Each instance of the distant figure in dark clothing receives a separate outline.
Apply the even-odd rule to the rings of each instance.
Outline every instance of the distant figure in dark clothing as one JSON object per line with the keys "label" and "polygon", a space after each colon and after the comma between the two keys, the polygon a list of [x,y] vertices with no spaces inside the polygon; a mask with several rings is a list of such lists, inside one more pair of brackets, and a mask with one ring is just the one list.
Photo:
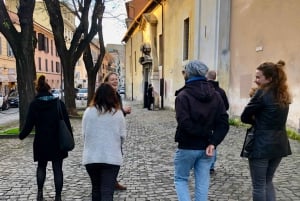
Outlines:
{"label": "distant figure in dark clothing", "polygon": [[37,199],[39,201],[43,201],[43,189],[46,176],[46,169],[48,161],[51,161],[54,175],[54,179],[56,195],[55,196],[55,201],[61,201],[61,194],[63,186],[63,173],[62,169],[63,163],[63,159],[68,156],[68,152],[60,150],[59,146],[58,135],[59,121],[58,104],[58,100],[61,107],[63,118],[66,124],[70,131],[72,131],[71,125],[65,105],[62,101],[59,100],[50,93],[51,88],[46,81],[44,75],[41,75],[38,80],[36,88],[37,94],[34,100],[30,104],[29,109],[27,115],[26,122],[22,130],[19,135],[19,138],[22,140],[28,136],[35,126],[35,135],[33,145],[33,149],[34,161],[38,162],[36,174],[38,190]]}
{"label": "distant figure in dark clothing", "polygon": [[[228,99],[224,90],[219,86],[219,82],[217,81],[216,80],[217,74],[216,76],[216,71],[212,70],[211,70],[206,74],[206,77],[209,83],[211,83],[215,89],[221,96],[222,97],[225,108],[227,111],[229,108],[229,104]],[[217,149],[215,150],[214,159],[210,169],[210,173],[213,174],[215,173],[215,163],[217,159]]]}
{"label": "distant figure in dark clothing", "polygon": [[[148,110],[151,110],[151,105],[154,104],[153,88],[152,84],[149,84],[147,92],[147,102]],[[154,109],[154,106],[153,107]]]}
{"label": "distant figure in dark clothing", "polygon": [[216,80],[216,71],[212,70],[208,71],[208,72],[206,76],[207,80],[214,86],[215,90],[219,92],[223,100],[226,111],[227,110],[229,109],[229,104],[228,99],[224,90],[219,86],[219,82],[217,81]]}

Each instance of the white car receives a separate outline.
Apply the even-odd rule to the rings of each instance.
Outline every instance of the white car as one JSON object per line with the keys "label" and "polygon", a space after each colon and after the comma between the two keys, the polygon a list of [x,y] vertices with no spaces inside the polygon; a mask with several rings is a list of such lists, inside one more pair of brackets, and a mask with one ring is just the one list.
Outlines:
{"label": "white car", "polygon": [[0,93],[0,109],[2,109],[2,105],[3,105],[4,98],[2,93]]}
{"label": "white car", "polygon": [[88,94],[88,89],[86,88],[79,88],[77,94],[76,95],[76,99],[79,100],[87,100]]}
{"label": "white car", "polygon": [[61,89],[52,89],[51,92],[53,96],[58,98],[61,99],[62,92]]}

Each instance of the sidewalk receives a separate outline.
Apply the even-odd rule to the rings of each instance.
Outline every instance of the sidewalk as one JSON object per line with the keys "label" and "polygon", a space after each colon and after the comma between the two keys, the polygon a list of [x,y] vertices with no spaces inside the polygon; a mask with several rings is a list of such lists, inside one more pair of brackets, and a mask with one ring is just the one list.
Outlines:
{"label": "sidewalk", "polygon": [[[148,111],[147,109],[143,109],[141,104],[129,101],[128,104],[132,105],[132,114],[126,116],[127,127],[128,131],[124,149],[124,163],[121,168],[119,176],[120,183],[127,186],[127,191],[116,191],[114,197],[114,201],[176,201],[177,199],[173,182],[173,158],[176,147],[174,140],[174,136],[176,124],[175,115],[174,111],[166,110]],[[227,136],[223,142],[218,148],[218,159],[216,165],[216,174],[212,176],[209,197],[209,201],[247,201],[251,200],[251,187],[247,160],[240,158],[240,152],[245,132],[243,128],[239,128],[231,127]],[[35,165],[32,158],[32,138],[28,138],[23,141],[16,139],[0,139],[0,200],[22,201],[35,200],[36,196]],[[91,190],[90,181],[85,169],[81,164],[82,147],[81,128],[81,119],[71,119],[75,132],[75,136],[76,146],[64,163],[64,179],[63,200],[70,201],[87,201],[91,200],[90,194]],[[291,140],[293,155],[283,159],[274,180],[277,194],[277,201],[295,201],[300,200],[300,143]],[[54,187],[52,169],[49,163],[45,188],[45,201],[54,200]],[[193,191],[192,186],[194,181],[191,181],[191,192]]]}

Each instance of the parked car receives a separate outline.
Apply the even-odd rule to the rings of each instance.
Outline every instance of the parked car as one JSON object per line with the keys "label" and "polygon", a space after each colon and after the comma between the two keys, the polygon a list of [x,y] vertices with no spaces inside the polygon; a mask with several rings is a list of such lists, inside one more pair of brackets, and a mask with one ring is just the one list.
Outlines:
{"label": "parked car", "polygon": [[61,89],[52,89],[51,92],[53,96],[58,98],[61,99],[62,93],[63,93]]}
{"label": "parked car", "polygon": [[122,87],[118,89],[118,93],[121,94],[125,94],[125,89],[126,88]]}
{"label": "parked car", "polygon": [[88,94],[88,89],[86,88],[79,88],[77,93],[76,94],[76,99],[79,100],[83,100],[81,99],[86,100],[87,100]]}
{"label": "parked car", "polygon": [[17,91],[11,91],[9,94],[7,99],[8,107],[19,107],[19,96]]}
{"label": "parked car", "polygon": [[8,96],[7,95],[5,96],[4,94],[0,93],[0,110],[3,110],[1,111],[9,109],[9,107],[7,99]]}
{"label": "parked car", "polygon": [[4,101],[4,97],[2,93],[0,93],[0,108],[2,111],[2,106]]}

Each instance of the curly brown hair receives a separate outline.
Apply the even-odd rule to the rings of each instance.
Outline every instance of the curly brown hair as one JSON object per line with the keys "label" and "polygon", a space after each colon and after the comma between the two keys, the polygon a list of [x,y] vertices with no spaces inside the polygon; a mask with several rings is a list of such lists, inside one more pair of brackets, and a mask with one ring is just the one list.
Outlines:
{"label": "curly brown hair", "polygon": [[287,82],[287,77],[285,72],[284,71],[285,62],[281,60],[276,63],[277,64],[270,62],[266,62],[257,67],[258,68],[256,69],[261,71],[265,77],[267,79],[271,78],[270,82],[259,87],[266,91],[270,91],[269,90],[273,91],[275,98],[281,106],[284,106],[289,104],[292,102],[292,98],[290,93],[289,92]]}

